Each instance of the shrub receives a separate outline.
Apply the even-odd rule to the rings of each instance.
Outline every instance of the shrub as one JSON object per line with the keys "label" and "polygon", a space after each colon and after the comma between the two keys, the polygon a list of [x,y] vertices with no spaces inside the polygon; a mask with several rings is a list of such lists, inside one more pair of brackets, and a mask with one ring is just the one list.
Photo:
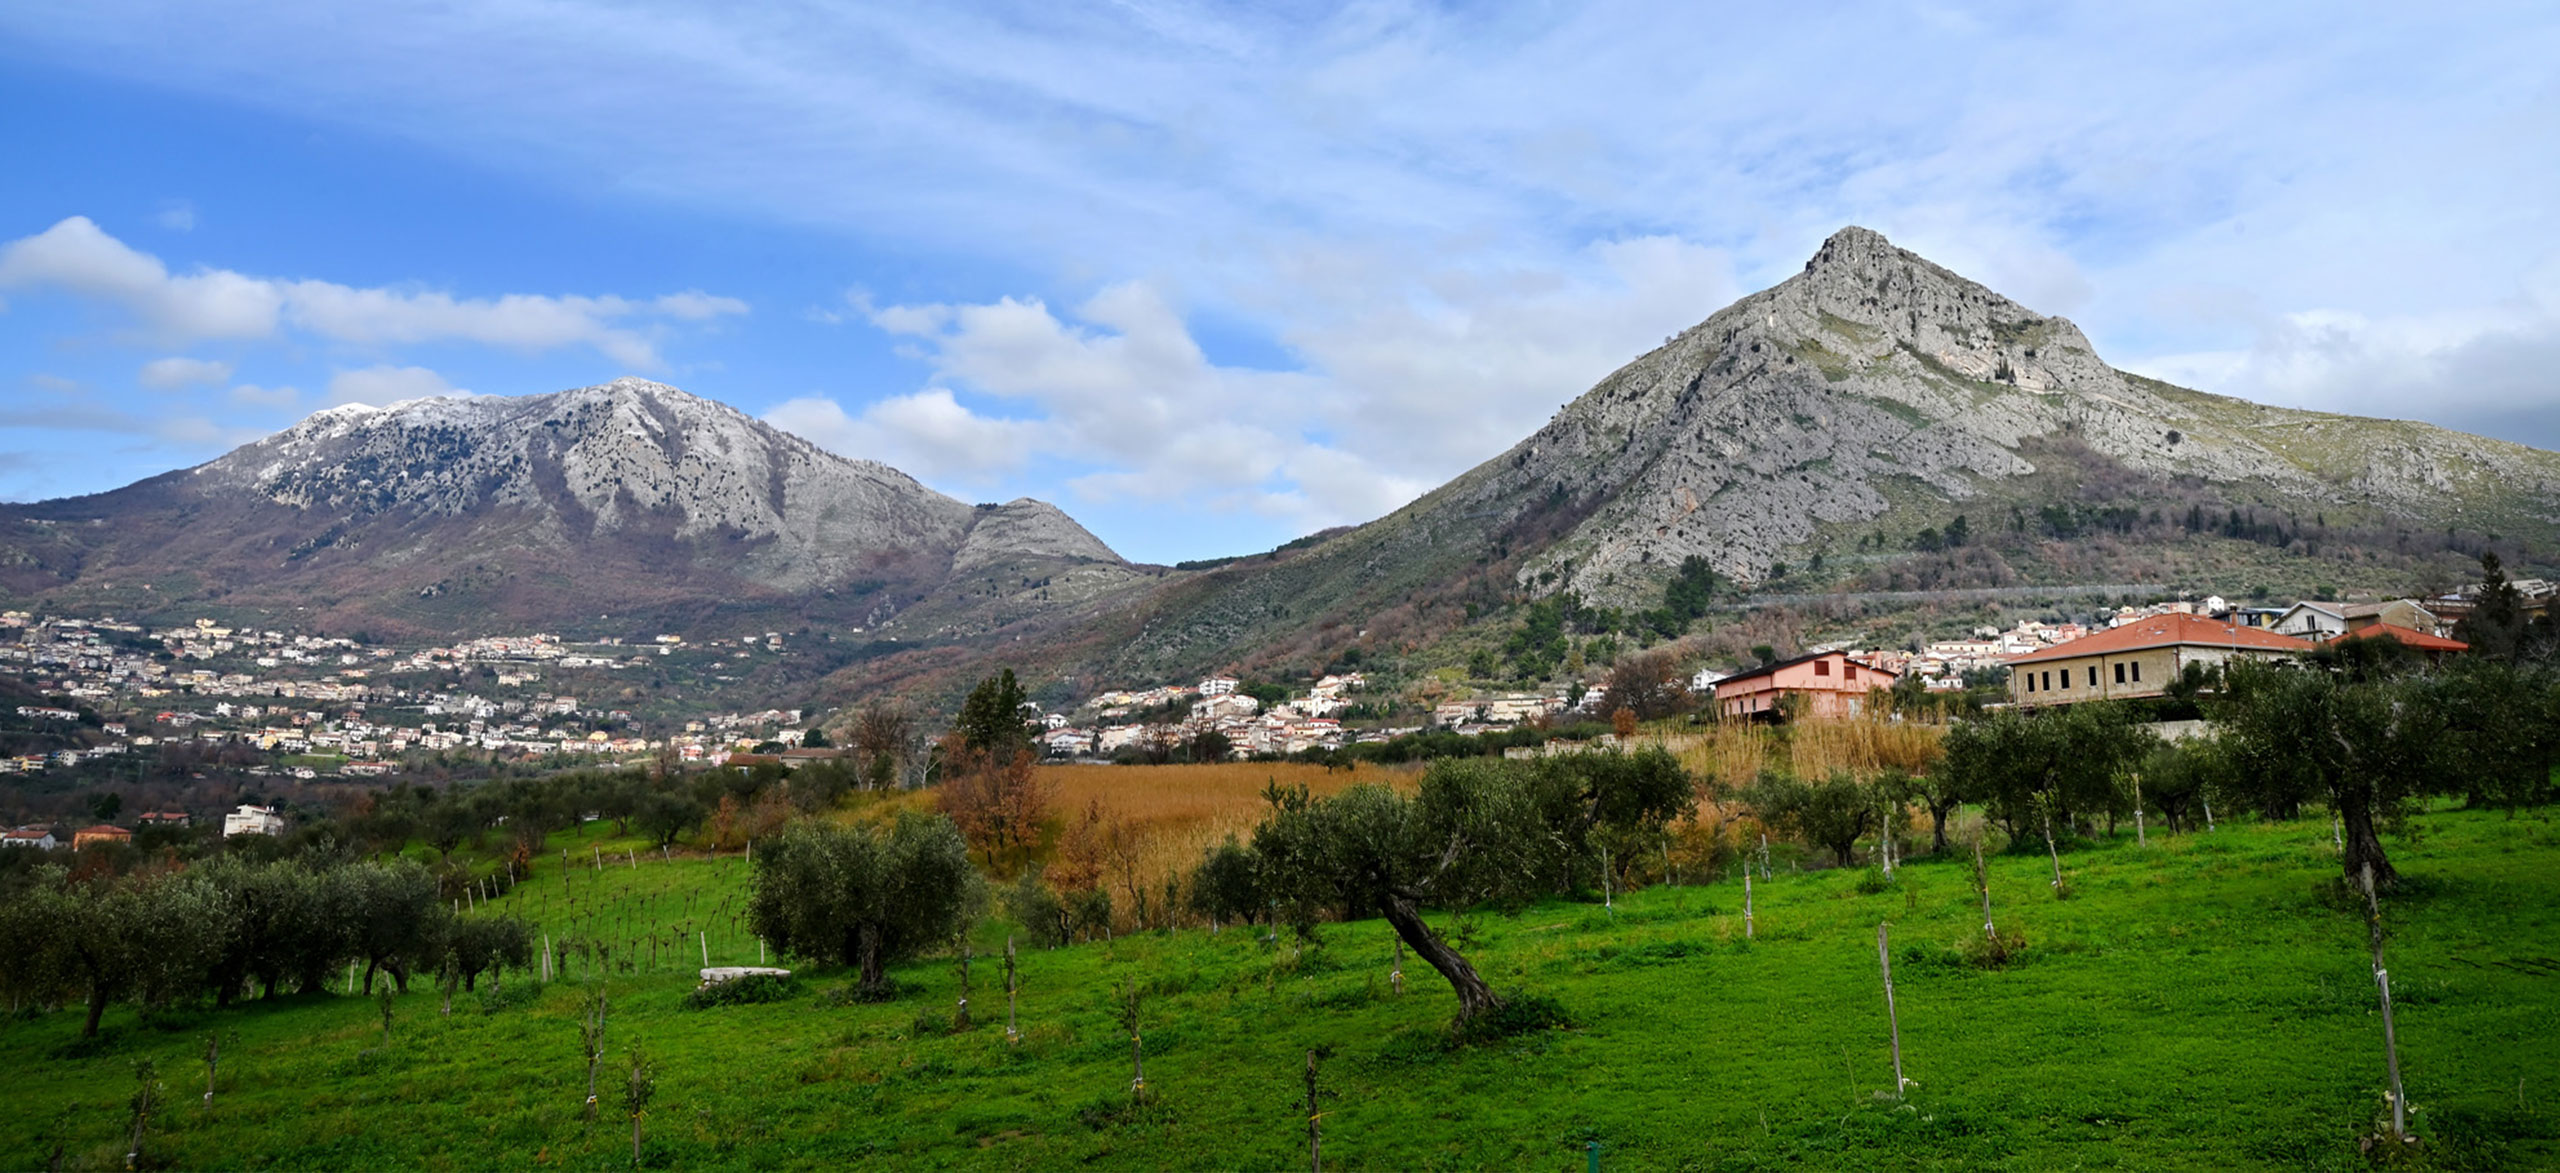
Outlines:
{"label": "shrub", "polygon": [[700,987],[688,994],[683,1003],[687,1009],[705,1009],[722,1006],[777,1002],[796,996],[801,990],[794,978],[760,974],[751,974]]}
{"label": "shrub", "polygon": [[1560,1002],[1542,995],[1525,993],[1513,996],[1498,1006],[1461,1021],[1453,1028],[1452,1041],[1457,1046],[1478,1045],[1554,1029],[1570,1028],[1573,1024]]}
{"label": "shrub", "polygon": [[1963,943],[1962,952],[1966,963],[1981,969],[2003,969],[2023,961],[2028,942],[2023,934],[2012,930],[2006,930],[1990,936],[1968,936]]}

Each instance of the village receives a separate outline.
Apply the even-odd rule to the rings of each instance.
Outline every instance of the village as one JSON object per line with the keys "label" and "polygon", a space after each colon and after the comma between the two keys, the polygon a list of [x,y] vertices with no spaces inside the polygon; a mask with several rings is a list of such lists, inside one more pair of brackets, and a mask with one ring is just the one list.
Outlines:
{"label": "village", "polygon": [[[780,633],[696,646],[669,634],[641,643],[571,644],[549,634],[495,636],[415,649],[199,621],[173,627],[15,612],[0,614],[0,676],[15,676],[50,702],[15,706],[19,738],[52,731],[63,748],[0,755],[0,774],[114,768],[126,758],[188,745],[254,752],[242,773],[283,783],[396,777],[418,755],[468,755],[488,762],[785,765],[839,755],[817,731],[824,717],[798,708],[693,714],[651,730],[629,710],[599,707],[542,687],[550,671],[629,672],[683,652],[719,663],[781,649]],[[2390,638],[2432,661],[2467,650],[2452,634],[2481,589],[2475,586],[2424,599],[2238,606],[2217,595],[2120,606],[2079,621],[2028,618],[1899,649],[1818,643],[1750,667],[1685,669],[1691,708],[1702,718],[1741,721],[1844,717],[1887,706],[1880,693],[1938,695],[1998,688],[1997,704],[2033,707],[2163,696],[2182,677],[2238,659],[2290,658],[2345,639]],[[1432,733],[1476,735],[1611,719],[1607,682],[1571,680],[1528,692],[1430,676],[1427,690],[1342,670],[1293,689],[1227,675],[1139,689],[1111,688],[1056,712],[1025,704],[1041,752],[1052,761],[1098,763],[1224,757],[1283,758]],[[0,845],[43,848],[130,837],[134,830],[105,822],[76,830],[32,825],[7,832]],[[245,804],[223,816],[226,834],[276,834],[286,821],[272,806]],[[2511,583],[2529,615],[2549,611],[2560,585],[2534,578]],[[135,827],[186,826],[194,816],[180,811],[142,811]]]}
{"label": "village", "polygon": [[14,706],[19,729],[84,742],[75,747],[0,756],[0,774],[75,767],[180,742],[251,748],[273,759],[248,771],[296,778],[387,776],[411,753],[465,752],[508,760],[550,757],[615,760],[672,752],[683,762],[715,761],[732,749],[778,741],[795,747],[806,733],[800,709],[705,713],[648,732],[629,709],[603,707],[542,688],[546,671],[630,671],[681,651],[726,659],[778,651],[784,640],[778,632],[696,647],[673,635],[633,649],[614,642],[574,646],[548,634],[488,637],[417,649],[370,646],[354,639],[222,626],[209,619],[155,631],[136,622],[0,613],[0,676],[14,676],[50,702]]}

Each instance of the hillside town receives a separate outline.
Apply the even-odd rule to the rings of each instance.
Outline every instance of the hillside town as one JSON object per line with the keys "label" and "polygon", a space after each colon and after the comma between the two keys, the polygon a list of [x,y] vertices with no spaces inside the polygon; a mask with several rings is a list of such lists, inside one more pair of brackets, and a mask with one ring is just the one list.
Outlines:
{"label": "hillside town", "polygon": [[[45,701],[14,706],[16,741],[51,735],[55,749],[0,754],[0,774],[118,768],[116,762],[188,747],[249,751],[245,775],[286,783],[395,777],[422,755],[468,755],[482,760],[615,763],[796,764],[837,754],[812,735],[824,718],[800,708],[696,713],[656,723],[545,686],[547,676],[630,673],[679,654],[724,663],[781,649],[779,632],[690,646],[681,636],[575,644],[548,634],[494,636],[413,648],[197,620],[171,627],[13,611],[0,615],[0,672]],[[1700,713],[1731,721],[1856,715],[1883,689],[1945,695],[1988,684],[2005,688],[2002,702],[2027,707],[2158,696],[2193,665],[2296,656],[2344,639],[2390,638],[2433,660],[2465,651],[2453,632],[2474,604],[2477,586],[2422,599],[2239,606],[2217,595],[2118,606],[2082,620],[2029,618],[1901,648],[1822,643],[1735,671],[1696,666],[1684,682]],[[1439,680],[1427,705],[1359,670],[1324,674],[1294,689],[1217,674],[1192,683],[1109,689],[1056,711],[1025,704],[1043,754],[1060,761],[1166,760],[1170,756],[1286,757],[1435,732],[1473,735],[1611,717],[1605,680],[1567,680],[1529,691]],[[11,831],[8,846],[66,847],[132,830],[106,824]],[[274,832],[284,822],[273,808],[249,805],[223,815],[226,834]],[[2529,614],[2543,614],[2560,598],[2560,584],[2530,578],[2511,584]],[[185,825],[188,812],[141,812],[135,826]]]}

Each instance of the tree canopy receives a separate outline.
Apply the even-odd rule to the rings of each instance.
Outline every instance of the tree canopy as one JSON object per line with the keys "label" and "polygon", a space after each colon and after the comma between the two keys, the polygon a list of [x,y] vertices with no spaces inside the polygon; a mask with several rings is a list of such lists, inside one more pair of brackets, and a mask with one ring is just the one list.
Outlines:
{"label": "tree canopy", "polygon": [[969,862],[967,844],[949,817],[902,812],[889,827],[845,826],[808,820],[794,823],[757,853],[747,908],[749,924],[758,936],[781,952],[857,967],[864,995],[880,999],[891,992],[884,966],[925,946],[946,941],[965,924],[978,899],[979,877]]}
{"label": "tree canopy", "polygon": [[1406,944],[1443,975],[1459,997],[1461,1022],[1503,1005],[1503,1000],[1464,958],[1422,920],[1421,908],[1516,907],[1540,896],[1573,890],[1597,872],[1600,833],[1659,833],[1668,820],[1692,804],[1692,782],[1668,754],[1653,748],[1634,754],[1573,754],[1533,760],[1467,759],[1438,762],[1425,774],[1418,793],[1409,798],[1379,784],[1360,784],[1328,798],[1313,798],[1305,788],[1267,788],[1271,809],[1252,839],[1271,893],[1303,925],[1328,910],[1346,916],[1383,915]]}

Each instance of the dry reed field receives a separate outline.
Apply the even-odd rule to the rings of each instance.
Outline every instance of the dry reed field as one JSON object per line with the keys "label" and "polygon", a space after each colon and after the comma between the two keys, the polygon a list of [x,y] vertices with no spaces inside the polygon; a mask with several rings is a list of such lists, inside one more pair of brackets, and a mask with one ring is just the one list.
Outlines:
{"label": "dry reed field", "polygon": [[1124,821],[1138,829],[1145,839],[1139,871],[1159,884],[1165,875],[1187,875],[1206,851],[1228,835],[1247,840],[1267,807],[1261,795],[1266,784],[1305,785],[1318,795],[1332,795],[1358,782],[1381,783],[1410,791],[1418,784],[1418,769],[1364,764],[1352,770],[1331,770],[1310,764],[1232,762],[1135,766],[1040,766],[1037,777],[1050,791],[1052,812],[1062,821],[1081,819],[1092,804],[1098,804],[1105,818]]}

